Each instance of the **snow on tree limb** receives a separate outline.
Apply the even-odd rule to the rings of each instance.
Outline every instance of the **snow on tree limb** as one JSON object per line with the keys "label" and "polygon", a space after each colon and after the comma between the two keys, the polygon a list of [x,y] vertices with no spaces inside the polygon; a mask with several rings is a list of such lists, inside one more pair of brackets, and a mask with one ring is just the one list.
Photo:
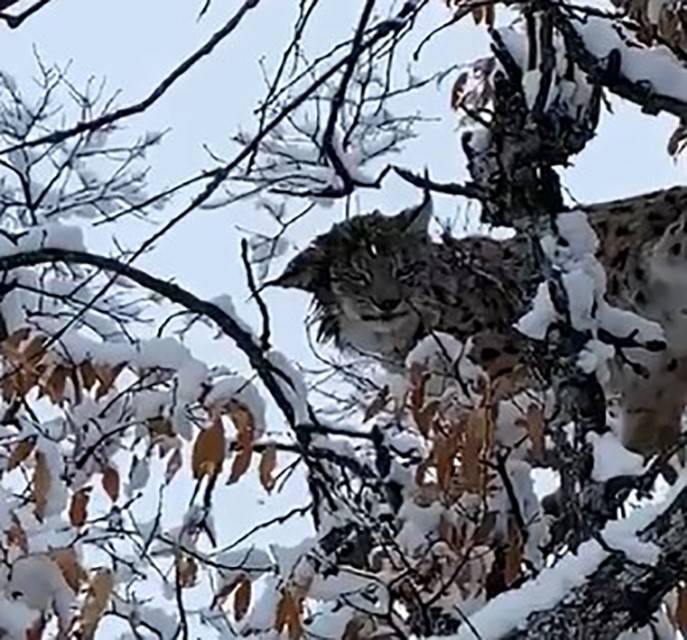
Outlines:
{"label": "snow on tree limb", "polygon": [[532,639],[547,638],[565,639],[579,637],[611,640],[625,630],[646,625],[661,605],[665,595],[672,591],[687,571],[687,487],[682,479],[659,504],[650,504],[639,508],[625,520],[610,524],[595,539],[583,544],[574,555],[567,555],[551,568],[544,570],[533,583],[494,599],[469,620],[478,633],[477,637],[467,626],[456,638],[462,640]]}
{"label": "snow on tree limb", "polygon": [[605,18],[593,16],[577,16],[573,10],[563,8],[553,8],[554,21],[565,37],[570,55],[594,82],[606,87],[614,93],[640,106],[644,112],[654,114],[664,111],[677,116],[682,120],[687,120],[687,96],[682,89],[687,81],[687,69],[684,62],[679,59],[665,46],[643,47],[638,44],[630,46],[631,35],[620,26]]}
{"label": "snow on tree limb", "polygon": [[181,305],[190,311],[198,313],[214,321],[236,344],[247,356],[251,364],[272,394],[285,417],[293,427],[296,423],[296,418],[292,404],[284,394],[282,384],[293,385],[287,374],[278,369],[265,357],[254,336],[246,331],[236,319],[219,305],[209,301],[202,300],[175,284],[155,277],[143,271],[115,259],[90,253],[56,248],[45,248],[37,251],[0,256],[0,270],[6,271],[15,268],[57,262],[95,266],[113,274],[127,278],[177,304]]}

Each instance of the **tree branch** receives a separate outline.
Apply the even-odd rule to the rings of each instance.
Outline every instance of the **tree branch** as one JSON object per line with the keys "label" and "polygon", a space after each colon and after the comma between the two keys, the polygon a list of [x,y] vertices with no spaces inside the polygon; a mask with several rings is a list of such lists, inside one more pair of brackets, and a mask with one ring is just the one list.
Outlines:
{"label": "tree branch", "polygon": [[[621,550],[615,549],[612,537],[601,540],[601,546],[607,555],[587,577],[583,577],[588,568],[580,557],[570,556],[561,563],[543,572],[535,583],[523,585],[520,589],[502,594],[472,617],[471,621],[484,640],[496,637],[511,640],[557,639],[582,638],[600,640],[611,640],[627,629],[648,624],[664,598],[687,573],[687,490],[684,486],[672,496],[664,511],[656,510],[657,516],[649,525],[636,532],[636,539],[629,526],[632,514],[627,523],[618,524],[623,528],[622,535],[616,538],[628,541],[628,547],[643,543],[658,551],[658,560],[646,564],[629,557]],[[559,589],[560,582],[570,578],[574,575],[584,581],[580,586],[565,591],[565,596],[549,609],[527,613],[540,599],[541,589],[548,584],[550,589]],[[511,623],[510,630],[488,630],[489,623],[502,615],[506,617],[516,615],[518,619],[510,618],[505,624]],[[580,554],[597,552],[586,545],[600,545],[598,541],[591,541],[580,547]],[[465,630],[460,638],[474,638],[475,634]],[[652,511],[657,507],[649,505],[643,508]]]}
{"label": "tree branch", "polygon": [[[0,19],[4,20],[10,29],[16,29],[27,19],[32,15],[48,4],[52,0],[38,0],[38,1],[19,14],[14,15],[10,15],[3,12],[0,15]],[[3,0],[0,4],[0,11],[3,11],[17,2],[19,0]]]}
{"label": "tree branch", "polygon": [[[159,84],[148,96],[141,101],[88,121],[83,121],[68,129],[58,130],[44,136],[22,142],[9,148],[3,149],[0,153],[7,153],[20,148],[32,147],[44,144],[57,144],[75,135],[89,131],[94,131],[127,117],[143,112],[159,99],[188,71],[200,60],[211,53],[219,43],[232,33],[239,24],[246,13],[257,6],[261,0],[245,0],[243,4],[224,26],[210,37],[207,42],[193,53],[180,64],[166,77]],[[42,0],[37,4],[46,3],[50,0]]]}
{"label": "tree branch", "polygon": [[[657,93],[643,83],[633,81],[623,74],[620,68],[609,69],[610,56],[606,59],[600,60],[588,50],[583,39],[572,22],[575,18],[564,15],[563,10],[552,5],[551,9],[555,25],[560,31],[565,39],[567,52],[570,57],[582,70],[588,74],[593,82],[607,88],[615,94],[640,106],[643,112],[655,115],[662,111],[676,115],[683,120],[687,120],[687,103],[674,97]],[[621,55],[619,51],[614,50],[617,57]],[[680,64],[677,60],[676,65]]]}
{"label": "tree branch", "polygon": [[159,294],[170,301],[180,305],[192,312],[200,314],[214,321],[245,355],[271,394],[290,426],[295,427],[297,422],[293,407],[281,388],[278,378],[282,378],[288,385],[292,385],[290,378],[267,359],[251,333],[242,328],[238,322],[214,303],[203,300],[175,284],[153,276],[141,270],[112,258],[91,253],[52,248],[45,248],[40,250],[0,257],[0,271],[5,271],[20,267],[29,267],[49,263],[63,262],[70,264],[90,265],[129,279],[143,287]]}

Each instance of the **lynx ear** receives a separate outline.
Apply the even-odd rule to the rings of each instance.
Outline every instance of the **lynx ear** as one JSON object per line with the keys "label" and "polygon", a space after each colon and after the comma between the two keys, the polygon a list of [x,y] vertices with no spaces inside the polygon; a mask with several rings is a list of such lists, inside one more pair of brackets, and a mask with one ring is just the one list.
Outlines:
{"label": "lynx ear", "polygon": [[419,235],[426,235],[433,212],[433,204],[430,193],[426,190],[424,193],[423,201],[417,206],[402,211],[399,216],[404,233]]}
{"label": "lynx ear", "polygon": [[291,260],[282,274],[278,277],[266,284],[286,288],[295,288],[304,290],[310,292],[314,292],[321,286],[323,278],[326,274],[325,256],[323,250],[317,246],[311,246],[297,255]]}

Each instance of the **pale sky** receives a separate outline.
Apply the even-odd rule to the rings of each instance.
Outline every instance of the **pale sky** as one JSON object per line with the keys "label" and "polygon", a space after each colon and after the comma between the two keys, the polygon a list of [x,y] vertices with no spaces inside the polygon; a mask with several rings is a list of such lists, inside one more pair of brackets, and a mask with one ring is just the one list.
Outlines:
{"label": "pale sky", "polygon": [[[34,44],[46,64],[72,62],[70,78],[79,87],[89,76],[106,77],[110,90],[120,89],[119,106],[142,99],[164,75],[230,17],[242,2],[235,0],[213,0],[209,13],[199,22],[195,21],[202,0],[55,0],[13,32],[3,26],[0,41],[1,68],[15,76],[21,87],[28,89],[35,69]],[[208,144],[217,154],[229,158],[235,150],[228,138],[241,126],[251,129],[251,111],[265,91],[258,60],[264,55],[269,68],[288,40],[298,0],[264,0],[211,56],[198,64],[149,111],[126,122],[132,138],[148,130],[172,129],[160,147],[150,154],[152,187],[170,184],[214,165],[201,145]],[[675,122],[671,118],[641,115],[636,108],[613,100],[614,116],[604,111],[598,136],[562,177],[574,196],[584,202],[614,198],[684,181],[684,168],[674,164],[664,149]],[[175,277],[178,283],[202,297],[231,293],[242,316],[258,327],[256,310],[244,302],[247,290],[239,256],[240,226],[265,231],[273,230],[268,219],[248,202],[228,208],[195,212],[161,241],[155,251],[138,263],[160,276]],[[409,107],[441,119],[420,129],[422,136],[401,156],[389,160],[420,171],[427,163],[435,180],[465,179],[464,163],[449,106],[450,81],[413,97]],[[229,540],[287,503],[301,504],[307,499],[299,482],[283,500],[266,500],[262,490],[222,489],[218,523]],[[298,362],[311,362],[306,345],[303,319],[308,299],[302,293],[273,291],[266,295],[272,312],[274,345]],[[425,49],[420,70],[431,71],[484,55],[487,43],[482,30],[467,20],[462,27],[446,31]],[[323,0],[317,16],[317,29],[304,44],[311,55],[325,50],[349,34],[363,0]],[[393,177],[380,192],[366,191],[355,200],[363,210],[375,207],[391,212],[416,200],[416,192]],[[289,236],[301,249],[315,232],[324,231],[343,211],[340,201],[330,209],[318,209]],[[238,365],[244,361],[223,341],[221,345],[197,334],[192,346],[197,354],[211,362]],[[131,225],[123,229],[107,229],[133,246],[154,230],[148,225]],[[443,219],[466,207],[466,200],[439,197],[434,208]],[[443,0],[435,0],[424,20],[428,26],[437,25],[448,16]],[[172,202],[159,218],[177,213],[197,191],[193,190]],[[107,238],[101,233],[94,240],[93,249],[107,251]],[[274,426],[280,429],[280,416],[272,411]],[[297,527],[289,534],[296,540],[301,530]],[[286,542],[290,536],[286,531],[279,540]]]}

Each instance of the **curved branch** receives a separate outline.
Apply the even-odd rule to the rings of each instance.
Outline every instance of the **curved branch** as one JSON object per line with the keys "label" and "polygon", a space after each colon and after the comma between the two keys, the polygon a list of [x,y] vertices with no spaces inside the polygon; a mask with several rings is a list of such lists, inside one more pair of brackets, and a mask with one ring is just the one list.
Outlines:
{"label": "curved branch", "polygon": [[10,29],[17,29],[25,20],[48,4],[52,0],[39,0],[22,12],[14,15],[4,13],[5,9],[15,4],[17,0],[4,0],[4,2],[0,2],[0,19],[4,20]]}
{"label": "curved branch", "polygon": [[[616,95],[640,106],[643,112],[656,115],[663,110],[687,121],[687,102],[673,96],[659,93],[650,86],[650,78],[645,81],[633,81],[622,72],[622,49],[624,44],[618,35],[618,49],[612,49],[608,57],[603,59],[598,58],[588,49],[582,36],[573,23],[574,17],[567,17],[561,9],[552,6],[554,22],[565,39],[567,52],[570,57],[582,70],[588,74],[593,82],[605,87]],[[676,58],[675,65],[679,67],[683,66]],[[652,49],[645,49],[646,54],[651,54]]]}
{"label": "curved branch", "polygon": [[216,304],[199,298],[176,284],[158,278],[128,264],[123,263],[116,259],[86,252],[51,248],[44,248],[39,250],[0,257],[0,271],[6,271],[20,267],[29,267],[43,264],[60,262],[93,266],[126,278],[149,290],[159,294],[174,303],[214,321],[247,357],[250,363],[268,389],[290,426],[297,427],[296,412],[279,384],[278,377],[290,386],[294,386],[290,378],[267,359],[251,333],[242,328],[239,323]]}
{"label": "curved branch", "polygon": [[460,183],[441,183],[433,181],[426,177],[416,174],[409,170],[395,165],[391,167],[397,175],[407,182],[419,188],[444,194],[465,196],[466,197],[483,201],[486,197],[484,190],[474,183],[458,184]]}
{"label": "curved branch", "polygon": [[[200,60],[211,53],[218,44],[234,31],[246,13],[257,6],[261,0],[245,0],[243,4],[224,26],[212,35],[207,42],[178,65],[169,75],[164,78],[150,94],[141,101],[106,114],[92,120],[81,122],[70,128],[56,131],[41,137],[26,141],[0,151],[0,153],[8,153],[16,149],[37,146],[43,144],[57,144],[75,135],[89,131],[94,131],[127,117],[143,112],[159,99],[171,88],[173,84],[196,64]],[[50,0],[43,0],[44,4]]]}
{"label": "curved branch", "polygon": [[[584,544],[577,555],[565,558],[552,568],[544,570],[534,582],[498,596],[470,619],[482,639],[523,640],[587,638],[611,640],[627,629],[647,625],[665,597],[687,573],[687,489],[682,483],[666,501],[664,509],[651,504],[638,511],[637,530],[629,527],[634,518],[631,514],[626,522],[611,523],[609,527],[618,527],[612,534]],[[558,602],[542,610],[536,610],[544,590],[550,595],[560,592],[565,594]],[[462,629],[458,637],[462,640],[476,638],[473,631]],[[573,579],[579,585],[568,590],[562,587]],[[651,553],[644,558],[638,556],[635,549]],[[654,517],[648,525],[644,525],[647,515]],[[593,568],[594,558],[600,556],[601,561]],[[632,549],[630,558],[623,549]],[[623,548],[613,548],[620,543]]]}

